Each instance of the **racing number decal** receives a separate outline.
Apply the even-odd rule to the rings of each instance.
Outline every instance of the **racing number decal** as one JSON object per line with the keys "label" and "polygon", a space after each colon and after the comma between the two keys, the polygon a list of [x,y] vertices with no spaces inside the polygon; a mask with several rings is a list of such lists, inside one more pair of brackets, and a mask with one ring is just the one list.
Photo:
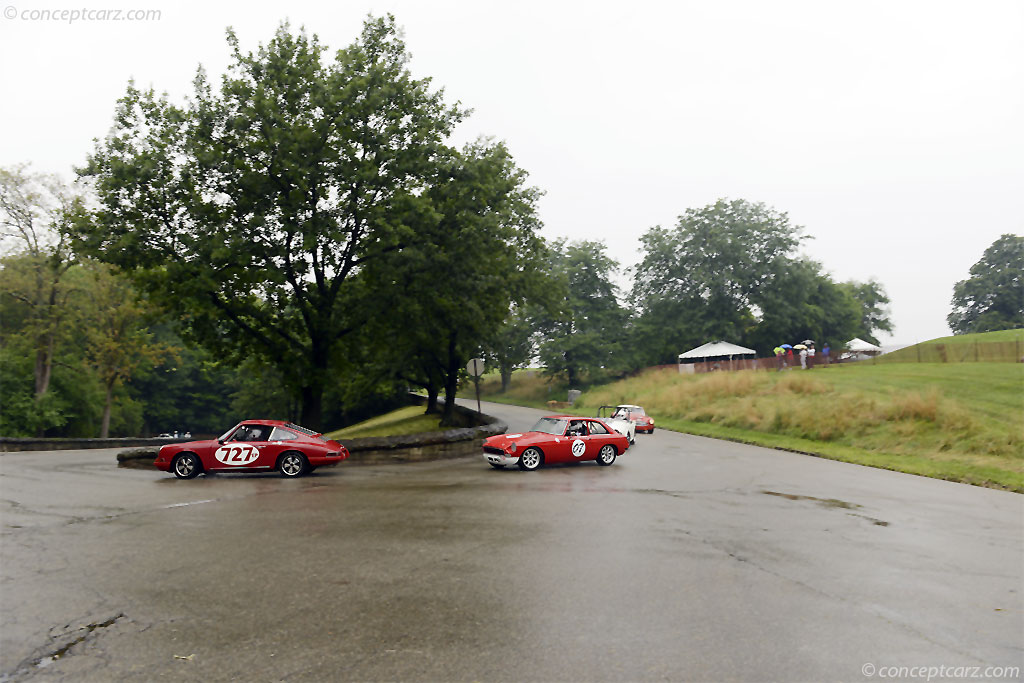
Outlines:
{"label": "racing number decal", "polygon": [[580,457],[584,455],[585,449],[585,442],[581,439],[575,439],[572,444],[572,452],[575,457]]}
{"label": "racing number decal", "polygon": [[248,444],[235,444],[223,446],[215,451],[215,456],[217,460],[227,465],[236,466],[245,466],[255,461],[260,455],[259,450],[253,446]]}

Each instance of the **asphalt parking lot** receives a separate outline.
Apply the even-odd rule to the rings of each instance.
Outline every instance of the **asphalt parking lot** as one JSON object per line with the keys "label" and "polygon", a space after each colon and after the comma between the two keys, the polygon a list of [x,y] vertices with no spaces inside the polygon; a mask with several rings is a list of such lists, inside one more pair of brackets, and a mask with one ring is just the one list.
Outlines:
{"label": "asphalt parking lot", "polygon": [[[1010,667],[1024,667],[1024,496],[657,430],[606,469],[587,462],[526,472],[493,470],[478,458],[407,465],[353,466],[346,464],[294,481],[271,475],[225,475],[180,481],[165,472],[116,468],[113,450],[0,455],[0,609],[0,680],[428,680],[432,681],[871,680],[885,676],[885,667]],[[516,432],[527,428],[540,413],[528,409],[489,405]]]}

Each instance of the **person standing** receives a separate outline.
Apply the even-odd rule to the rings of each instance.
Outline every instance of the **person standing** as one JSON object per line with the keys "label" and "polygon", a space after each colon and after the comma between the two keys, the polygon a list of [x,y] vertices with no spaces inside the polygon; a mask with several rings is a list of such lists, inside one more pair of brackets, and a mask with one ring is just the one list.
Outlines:
{"label": "person standing", "polygon": [[824,346],[821,354],[825,365],[828,365],[830,361],[830,348],[828,343],[826,342]]}
{"label": "person standing", "polygon": [[807,356],[808,354],[806,346],[800,350],[800,361],[801,369],[807,370]]}
{"label": "person standing", "polygon": [[777,371],[781,371],[784,366],[784,356],[785,350],[780,346],[778,346],[773,349],[777,362]]}
{"label": "person standing", "polygon": [[808,368],[813,369],[815,360],[816,351],[813,343],[808,345],[807,352],[807,362]]}

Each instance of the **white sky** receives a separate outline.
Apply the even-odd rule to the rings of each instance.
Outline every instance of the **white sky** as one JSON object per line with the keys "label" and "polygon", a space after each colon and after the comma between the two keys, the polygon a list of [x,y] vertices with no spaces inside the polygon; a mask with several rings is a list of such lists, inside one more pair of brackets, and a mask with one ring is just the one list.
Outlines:
{"label": "white sky", "polygon": [[1024,1],[790,2],[758,1],[604,2],[349,0],[342,2],[126,2],[120,9],[158,9],[161,17],[147,21],[33,21],[34,10],[99,10],[119,7],[119,2],[4,0],[0,26],[0,165],[31,161],[34,169],[67,176],[111,125],[114,106],[130,78],[182,100],[199,63],[217,77],[229,60],[223,29],[234,26],[246,50],[268,40],[282,19],[306,28],[334,50],[353,42],[367,13],[393,12],[404,29],[415,75],[427,76],[475,113],[458,128],[458,144],[484,134],[505,140],[533,183],[547,192],[540,206],[547,238],[604,239],[624,267],[637,263],[640,235],[653,225],[674,225],[677,215],[724,197],[759,201],[785,212],[813,238],[802,248],[838,280],[878,278],[889,293],[895,332],[882,343],[911,343],[944,335],[953,287],[1000,234],[1024,232]]}

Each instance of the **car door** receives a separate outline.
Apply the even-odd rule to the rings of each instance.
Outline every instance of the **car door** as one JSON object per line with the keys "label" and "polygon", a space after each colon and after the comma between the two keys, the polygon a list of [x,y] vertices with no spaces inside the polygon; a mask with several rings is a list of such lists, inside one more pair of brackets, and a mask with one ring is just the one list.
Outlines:
{"label": "car door", "polygon": [[570,419],[566,431],[566,437],[564,441],[562,453],[562,461],[578,461],[596,457],[590,454],[591,449],[589,443],[589,431],[587,427],[588,421],[581,419]]}
{"label": "car door", "polygon": [[[588,428],[589,434],[587,444],[587,448],[586,459],[596,459],[602,447],[614,441],[616,432],[612,430],[606,429],[604,424],[598,421],[588,421]],[[618,447],[615,451],[618,452]]]}
{"label": "car door", "polygon": [[243,424],[230,435],[213,453],[212,469],[226,470],[257,467],[263,465],[259,461],[264,457],[263,449],[266,445],[264,431],[269,436],[270,429],[260,425],[253,425]]}

